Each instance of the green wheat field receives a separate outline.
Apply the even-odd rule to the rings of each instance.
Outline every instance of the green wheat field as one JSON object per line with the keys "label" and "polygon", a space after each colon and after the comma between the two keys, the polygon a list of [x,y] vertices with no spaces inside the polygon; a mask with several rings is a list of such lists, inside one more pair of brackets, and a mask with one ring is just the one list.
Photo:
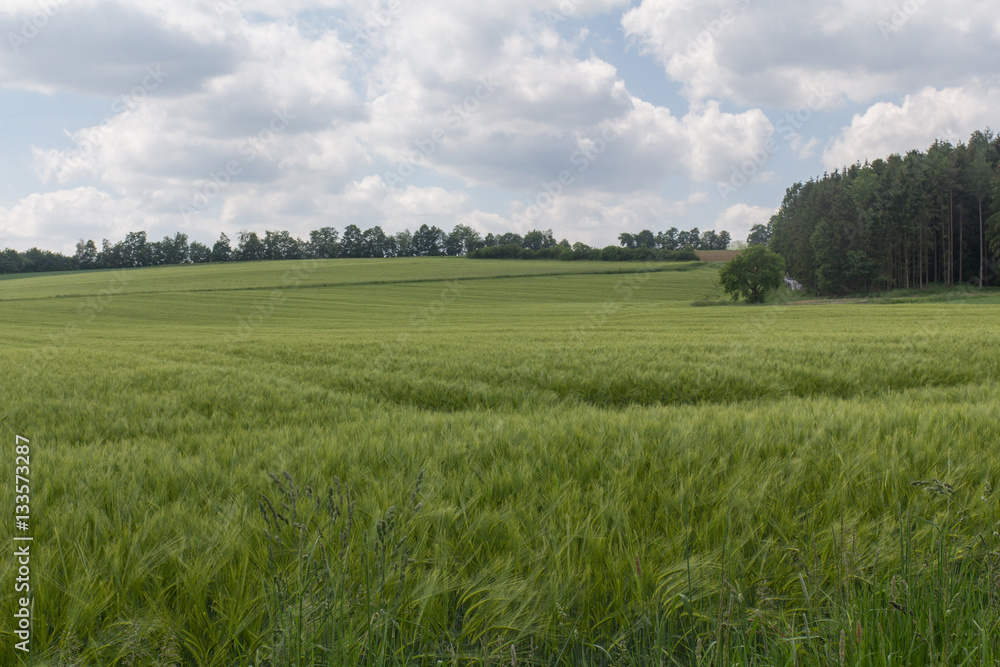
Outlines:
{"label": "green wheat field", "polygon": [[961,289],[922,299],[861,303],[773,303],[765,306],[695,307],[718,298],[718,264],[661,264],[421,259],[294,261],[158,268],[16,277],[0,281],[0,385],[3,449],[1,506],[13,538],[15,435],[30,439],[33,624],[30,654],[15,650],[16,566],[12,545],[0,565],[0,664],[7,665],[884,665],[993,665],[1000,662],[1000,375],[1000,297]]}

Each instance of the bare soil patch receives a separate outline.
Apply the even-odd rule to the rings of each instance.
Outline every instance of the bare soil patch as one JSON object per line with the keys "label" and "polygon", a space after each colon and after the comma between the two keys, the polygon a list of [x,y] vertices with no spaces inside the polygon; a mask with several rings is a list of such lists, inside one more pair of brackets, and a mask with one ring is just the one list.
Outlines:
{"label": "bare soil patch", "polygon": [[742,252],[738,250],[709,250],[707,251],[697,251],[697,255],[701,261],[713,262],[720,261],[728,261]]}

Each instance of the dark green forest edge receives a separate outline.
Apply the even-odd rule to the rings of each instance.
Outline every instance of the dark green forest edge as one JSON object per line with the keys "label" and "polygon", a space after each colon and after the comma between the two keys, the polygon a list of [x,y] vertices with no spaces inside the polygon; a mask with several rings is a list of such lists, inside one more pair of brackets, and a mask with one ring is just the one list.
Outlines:
{"label": "dark green forest edge", "polygon": [[967,144],[936,141],[926,152],[914,151],[853,166],[788,189],[781,206],[766,227],[756,226],[748,242],[764,243],[783,257],[789,274],[811,291],[825,296],[876,292],[903,288],[920,289],[932,284],[950,286],[965,284],[978,287],[998,284],[998,260],[1000,256],[1000,138],[989,129],[973,133]]}

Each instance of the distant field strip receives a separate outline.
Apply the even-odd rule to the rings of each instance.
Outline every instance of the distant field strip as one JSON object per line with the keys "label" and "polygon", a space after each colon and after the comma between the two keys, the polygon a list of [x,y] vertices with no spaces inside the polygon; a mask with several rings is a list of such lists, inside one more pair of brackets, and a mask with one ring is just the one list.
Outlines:
{"label": "distant field strip", "polygon": [[[671,271],[686,271],[701,266],[700,262],[673,263],[645,262],[579,262],[443,259],[430,263],[424,258],[382,259],[377,267],[369,260],[296,260],[159,267],[125,270],[127,292],[135,294],[170,292],[193,292],[273,289],[290,287],[331,287],[349,285],[390,284],[574,274],[608,274]],[[121,274],[121,269],[38,276],[24,274],[0,282],[0,301],[34,298],[83,296],[100,291]]]}

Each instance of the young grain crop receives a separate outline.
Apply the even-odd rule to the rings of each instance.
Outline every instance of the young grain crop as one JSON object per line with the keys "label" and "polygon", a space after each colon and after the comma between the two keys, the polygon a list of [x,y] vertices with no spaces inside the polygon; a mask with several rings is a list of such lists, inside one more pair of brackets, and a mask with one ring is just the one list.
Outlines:
{"label": "young grain crop", "polygon": [[[1000,481],[997,304],[977,302],[766,307],[774,336],[746,331],[749,308],[690,308],[711,287],[712,269],[654,272],[612,314],[568,345],[568,335],[616,296],[617,275],[589,274],[577,263],[518,263],[516,268],[573,266],[575,274],[512,277],[508,264],[443,259],[404,263],[322,263],[313,288],[296,290],[244,340],[227,344],[226,334],[281,273],[267,265],[210,268],[193,281],[181,266],[135,282],[28,380],[18,364],[31,349],[74,317],[85,296],[58,296],[75,284],[56,275],[0,282],[0,299],[15,327],[0,342],[0,389],[5,429],[26,428],[43,447],[32,497],[36,540],[35,654],[40,664],[511,664],[839,664],[893,665],[992,664],[1000,657],[1000,510],[993,490]],[[438,297],[444,279],[463,278],[461,296],[413,329],[412,318]],[[0,628],[0,663],[15,665],[9,624]],[[11,618],[15,601],[9,591],[0,596],[0,617]],[[932,310],[941,327],[910,336]],[[0,580],[13,581],[13,562],[3,559]],[[370,284],[388,265],[394,284]],[[0,496],[11,507],[11,483]]]}

